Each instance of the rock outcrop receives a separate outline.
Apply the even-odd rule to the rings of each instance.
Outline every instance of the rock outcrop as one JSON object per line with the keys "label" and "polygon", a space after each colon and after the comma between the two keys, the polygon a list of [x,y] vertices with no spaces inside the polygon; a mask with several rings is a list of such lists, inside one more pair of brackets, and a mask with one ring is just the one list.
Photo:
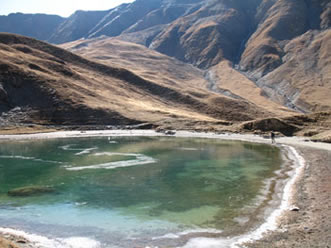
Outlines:
{"label": "rock outcrop", "polygon": [[14,197],[25,197],[41,195],[45,194],[54,193],[55,191],[56,190],[52,187],[46,186],[25,186],[27,187],[22,187],[13,189],[8,191],[8,195]]}
{"label": "rock outcrop", "polygon": [[250,37],[241,56],[240,63],[240,70],[244,71],[248,77],[255,81],[258,86],[263,90],[265,95],[273,100],[300,112],[322,111],[330,109],[330,102],[325,94],[330,94],[331,86],[331,79],[330,70],[331,32],[329,23],[331,4],[329,1],[320,1],[310,0],[306,1],[296,0],[277,0],[279,1],[270,0],[268,1],[263,1],[258,10],[260,10],[256,16],[257,29]]}
{"label": "rock outcrop", "polygon": [[123,5],[116,9],[109,12],[102,21],[102,23],[99,23],[97,27],[90,31],[88,36],[89,38],[101,36],[101,35],[114,36],[120,35],[121,33],[135,25],[147,15],[152,11],[159,7],[163,0],[137,0],[132,3],[128,5]]}
{"label": "rock outcrop", "polygon": [[276,131],[281,133],[284,135],[291,136],[296,132],[300,130],[301,129],[296,126],[288,123],[280,119],[274,118],[266,118],[268,119],[257,120],[245,123],[242,126],[243,129],[250,130],[259,130],[263,132],[265,132]]}
{"label": "rock outcrop", "polygon": [[56,43],[64,43],[70,41],[79,39],[86,36],[90,30],[94,28],[102,19],[109,11],[77,11],[62,23],[58,27],[53,33],[48,40],[49,42]]}

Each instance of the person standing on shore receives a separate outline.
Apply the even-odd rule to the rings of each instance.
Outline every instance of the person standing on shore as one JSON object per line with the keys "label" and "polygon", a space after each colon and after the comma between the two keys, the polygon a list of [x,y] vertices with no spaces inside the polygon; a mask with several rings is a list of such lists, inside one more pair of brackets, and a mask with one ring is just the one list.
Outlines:
{"label": "person standing on shore", "polygon": [[272,130],[270,136],[271,136],[271,140],[272,144],[276,143],[275,140],[275,134]]}

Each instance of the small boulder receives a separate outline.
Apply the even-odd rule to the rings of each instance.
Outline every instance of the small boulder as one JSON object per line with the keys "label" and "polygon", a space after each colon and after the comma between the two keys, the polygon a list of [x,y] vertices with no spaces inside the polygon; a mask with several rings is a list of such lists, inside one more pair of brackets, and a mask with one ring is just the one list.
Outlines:
{"label": "small boulder", "polygon": [[26,244],[28,242],[25,240],[22,239],[15,241],[19,244]]}
{"label": "small boulder", "polygon": [[175,135],[176,133],[177,132],[172,130],[169,130],[165,131],[165,134],[168,135]]}
{"label": "small boulder", "polygon": [[292,206],[291,208],[290,206],[290,211],[298,212],[300,209],[300,208],[296,206]]}
{"label": "small boulder", "polygon": [[28,186],[26,187],[22,187],[10,190],[9,192],[8,190],[8,195],[14,197],[24,197],[40,195],[50,193],[54,193],[55,191],[55,189],[51,187],[47,186]]}
{"label": "small boulder", "polygon": [[300,128],[296,126],[279,119],[275,118],[265,118],[267,119],[262,119],[251,121],[246,122],[242,124],[242,128],[245,130],[250,130],[254,131],[258,130],[264,132],[275,131],[283,134],[287,136],[291,136],[292,135],[296,132],[300,130]]}

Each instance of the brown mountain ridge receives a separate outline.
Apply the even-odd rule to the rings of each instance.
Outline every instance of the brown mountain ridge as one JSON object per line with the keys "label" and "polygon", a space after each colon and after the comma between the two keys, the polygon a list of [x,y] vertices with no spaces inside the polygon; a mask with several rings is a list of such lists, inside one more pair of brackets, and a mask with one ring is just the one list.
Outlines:
{"label": "brown mountain ridge", "polygon": [[[318,111],[330,111],[331,102],[327,96],[330,92],[330,41],[331,3],[327,0],[209,0],[202,1],[193,0],[137,0],[129,4],[123,4],[113,9],[102,11],[78,11],[68,18],[63,19],[61,23],[49,25],[48,38],[43,38],[53,43],[62,43],[74,41],[80,39],[91,39],[103,36],[114,37],[125,41],[137,43],[205,70],[208,70],[222,62],[229,61],[235,69],[243,73],[261,89],[264,95],[278,103],[300,112],[307,113]],[[0,18],[0,31],[22,33],[19,27],[7,24],[24,22],[23,14],[14,22],[15,15]],[[34,28],[30,28],[32,37],[35,37]],[[23,34],[28,35],[27,27]]]}
{"label": "brown mountain ridge", "polygon": [[[20,118],[16,107],[30,109],[30,115],[35,112],[41,122],[64,124],[82,123],[84,118],[82,114],[72,115],[63,113],[85,113],[90,124],[119,124],[148,122],[156,125],[200,128],[206,121],[213,128],[218,127],[218,123],[233,127],[245,121],[269,118],[286,118],[297,113],[311,114],[313,120],[322,116],[313,112],[331,112],[331,43],[330,39],[331,3],[326,0],[208,0],[204,1],[190,0],[137,0],[132,3],[121,5],[114,9],[103,11],[78,11],[61,23],[47,40],[56,43],[69,42],[59,45],[70,53],[45,43],[15,35],[3,34],[1,45],[2,61],[0,99],[3,103],[0,108],[5,114],[10,111],[7,120],[14,116]],[[10,86],[15,81],[25,85],[26,81],[47,82],[44,87],[34,86],[32,91],[46,99],[40,101],[20,96],[26,92]],[[16,91],[21,93],[15,99]],[[299,125],[304,125],[301,117]],[[16,41],[7,42],[9,38]],[[47,104],[42,106],[44,100]]]}
{"label": "brown mountain ridge", "polygon": [[[28,123],[73,125],[71,124],[79,124],[125,125],[146,122],[158,125],[189,126],[198,123],[208,123],[212,125],[222,124],[227,125],[238,122],[252,120],[258,117],[269,117],[273,114],[245,100],[237,100],[210,92],[202,87],[172,83],[166,80],[150,81],[126,69],[115,67],[84,58],[62,49],[30,38],[8,34],[0,34],[0,43],[1,71],[0,75],[1,89],[1,108],[3,123],[10,120],[8,116],[15,119],[15,110],[18,121]],[[183,67],[187,67],[186,63],[181,65]]]}

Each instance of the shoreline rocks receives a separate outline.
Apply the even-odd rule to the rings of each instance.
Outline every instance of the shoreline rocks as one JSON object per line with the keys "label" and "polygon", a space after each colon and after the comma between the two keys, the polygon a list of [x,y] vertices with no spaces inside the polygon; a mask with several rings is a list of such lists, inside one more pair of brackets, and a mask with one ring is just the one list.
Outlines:
{"label": "shoreline rocks", "polygon": [[8,196],[15,197],[24,197],[35,196],[44,194],[53,193],[55,192],[55,189],[53,187],[45,186],[29,186],[25,187],[22,187],[13,189],[8,191]]}

